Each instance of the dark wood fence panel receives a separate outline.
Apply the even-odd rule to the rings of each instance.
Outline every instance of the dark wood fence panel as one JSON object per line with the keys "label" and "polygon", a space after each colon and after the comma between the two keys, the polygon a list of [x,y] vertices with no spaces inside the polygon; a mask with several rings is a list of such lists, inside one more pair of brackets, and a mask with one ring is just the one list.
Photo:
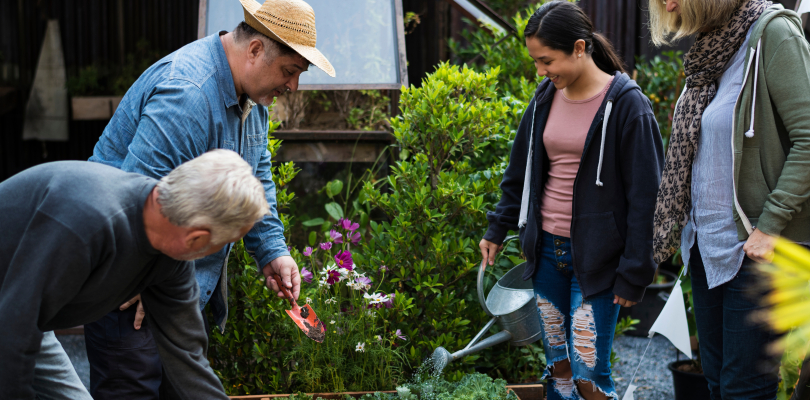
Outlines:
{"label": "dark wood fence panel", "polygon": [[34,74],[48,19],[59,19],[64,55],[68,77],[73,76],[80,69],[92,64],[119,69],[126,61],[125,54],[135,53],[136,43],[142,39],[148,40],[152,49],[167,54],[196,39],[199,0],[0,0],[0,86],[17,88],[17,103],[15,109],[0,116],[0,181],[26,168],[44,162],[69,159],[85,159],[90,156],[94,145],[106,125],[106,121],[70,121],[69,126],[69,141],[41,143],[37,141],[25,141],[21,140],[25,106]]}

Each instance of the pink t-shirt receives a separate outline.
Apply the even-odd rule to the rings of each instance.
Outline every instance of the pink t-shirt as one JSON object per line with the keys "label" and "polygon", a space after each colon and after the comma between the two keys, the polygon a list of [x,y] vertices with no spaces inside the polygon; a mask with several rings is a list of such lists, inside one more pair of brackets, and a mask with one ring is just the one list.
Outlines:
{"label": "pink t-shirt", "polygon": [[550,164],[549,175],[541,201],[542,229],[555,235],[569,237],[572,217],[572,203],[574,183],[578,170],[588,131],[612,81],[612,78],[601,92],[589,99],[575,101],[567,99],[561,89],[555,93],[543,136],[543,142]]}

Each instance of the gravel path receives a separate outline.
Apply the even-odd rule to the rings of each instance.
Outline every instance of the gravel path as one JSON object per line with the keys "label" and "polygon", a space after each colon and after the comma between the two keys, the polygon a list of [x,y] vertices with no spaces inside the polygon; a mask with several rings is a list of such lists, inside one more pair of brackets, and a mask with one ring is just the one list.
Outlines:
{"label": "gravel path", "polygon": [[[666,338],[657,334],[653,339],[635,378],[634,384],[638,387],[634,393],[635,400],[674,400],[672,376],[666,365],[676,360],[676,349]],[[642,355],[650,340],[645,337],[624,336],[617,338],[614,342],[614,349],[621,361],[612,367],[619,397],[624,397],[625,391],[634,372],[638,366]],[[685,358],[684,354],[680,354],[681,359]]]}
{"label": "gravel path", "polygon": [[65,350],[84,385],[89,391],[89,364],[86,351],[85,343],[83,335],[57,335],[57,338],[60,342]]}

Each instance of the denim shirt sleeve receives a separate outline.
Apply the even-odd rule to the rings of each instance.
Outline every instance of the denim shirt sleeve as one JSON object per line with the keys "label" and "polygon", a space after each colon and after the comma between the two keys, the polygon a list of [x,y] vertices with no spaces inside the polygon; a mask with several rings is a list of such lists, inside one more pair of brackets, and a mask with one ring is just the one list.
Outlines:
{"label": "denim shirt sleeve", "polygon": [[197,87],[189,84],[188,87],[166,86],[158,86],[143,110],[138,126],[121,167],[124,171],[142,174],[159,180],[181,164],[206,152],[208,133],[214,128],[210,122],[210,108],[205,97]]}
{"label": "denim shirt sleeve", "polygon": [[271,154],[266,148],[259,160],[256,171],[256,175],[262,182],[269,207],[269,214],[255,224],[245,237],[244,241],[247,249],[256,260],[259,271],[266,265],[278,257],[289,255],[284,235],[284,226],[278,216],[276,196],[276,186],[272,179],[271,162]]}

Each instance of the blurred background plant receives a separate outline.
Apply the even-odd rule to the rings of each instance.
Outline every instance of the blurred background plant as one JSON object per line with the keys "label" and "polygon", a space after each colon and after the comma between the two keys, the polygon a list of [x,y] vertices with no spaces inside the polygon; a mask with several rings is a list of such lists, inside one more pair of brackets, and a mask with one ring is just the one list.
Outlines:
{"label": "blurred background plant", "polygon": [[154,49],[146,39],[141,39],[136,43],[135,51],[127,54],[123,64],[114,68],[101,65],[91,64],[81,69],[68,79],[66,84],[70,96],[94,96],[109,95],[123,96],[126,92],[143,72],[166,54]]}
{"label": "blurred background plant", "polygon": [[642,92],[650,99],[653,109],[664,143],[664,149],[666,150],[671,132],[672,118],[675,106],[683,88],[685,77],[682,57],[684,52],[678,51],[667,51],[660,56],[656,56],[648,62],[643,56],[636,58],[636,70],[633,77],[641,88]]}
{"label": "blurred background plant", "polygon": [[810,252],[804,247],[781,238],[776,243],[772,264],[762,264],[758,267],[764,276],[770,291],[763,302],[770,308],[759,317],[778,333],[784,334],[780,340],[773,345],[771,350],[777,354],[782,354],[782,364],[780,370],[781,380],[778,395],[778,400],[803,400],[810,399],[810,362],[807,358],[810,341]]}

